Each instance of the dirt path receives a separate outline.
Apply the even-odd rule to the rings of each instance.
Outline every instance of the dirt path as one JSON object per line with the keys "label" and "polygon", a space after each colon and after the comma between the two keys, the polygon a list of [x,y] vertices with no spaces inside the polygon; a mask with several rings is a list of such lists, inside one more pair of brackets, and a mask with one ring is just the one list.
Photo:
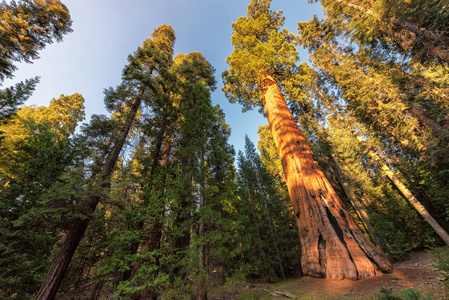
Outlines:
{"label": "dirt path", "polygon": [[258,285],[244,285],[239,287],[231,293],[219,295],[214,299],[289,299],[285,296],[294,296],[298,299],[373,299],[374,295],[379,293],[382,287],[388,289],[395,291],[401,291],[407,288],[411,288],[420,291],[422,296],[428,295],[433,299],[449,299],[442,284],[443,278],[440,271],[433,267],[433,257],[425,251],[420,251],[409,255],[405,261],[394,264],[394,272],[391,274],[384,274],[374,278],[359,281],[343,280],[337,281],[307,277],[302,278],[293,283],[275,289],[271,286],[262,284]]}

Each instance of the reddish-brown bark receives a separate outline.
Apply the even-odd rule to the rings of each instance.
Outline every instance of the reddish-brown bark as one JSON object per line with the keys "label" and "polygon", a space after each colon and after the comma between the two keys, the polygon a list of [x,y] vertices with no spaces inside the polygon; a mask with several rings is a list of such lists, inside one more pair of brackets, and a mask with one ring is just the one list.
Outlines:
{"label": "reddish-brown bark", "polygon": [[304,275],[315,277],[324,277],[332,279],[342,279],[347,278],[355,280],[372,277],[380,272],[392,272],[392,267],[390,263],[384,256],[364,235],[353,218],[348,212],[321,170],[288,108],[280,90],[272,76],[266,74],[263,81],[264,101],[264,107],[282,164],[300,235],[302,250],[301,266]]}

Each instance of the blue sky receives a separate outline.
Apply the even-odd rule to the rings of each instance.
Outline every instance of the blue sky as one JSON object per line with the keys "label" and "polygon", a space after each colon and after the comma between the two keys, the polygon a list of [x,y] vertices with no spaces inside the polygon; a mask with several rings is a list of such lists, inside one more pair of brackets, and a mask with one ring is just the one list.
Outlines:
{"label": "blue sky", "polygon": [[[218,88],[212,95],[212,101],[224,110],[227,122],[231,127],[231,137],[229,142],[235,146],[236,151],[243,150],[245,133],[256,144],[258,139],[257,127],[268,123],[256,110],[242,113],[240,104],[230,104],[221,90],[222,86],[221,73],[227,69],[226,58],[232,53],[231,34],[231,23],[236,21],[238,17],[246,14],[246,7],[250,0],[98,0],[61,0],[69,9],[73,22],[73,32],[65,36],[63,42],[50,44],[40,52],[40,58],[31,64],[20,64],[13,80],[5,80],[2,87],[7,87],[19,81],[36,76],[41,76],[41,81],[32,97],[27,101],[26,105],[34,104],[47,106],[52,98],[57,98],[62,94],[68,95],[79,92],[85,99],[87,121],[92,114],[106,114],[103,103],[103,90],[111,86],[114,87],[120,83],[122,70],[126,63],[127,56],[133,53],[152,32],[154,28],[162,24],[169,24],[174,28],[176,35],[175,54],[199,51],[215,66]],[[273,10],[283,10],[286,18],[285,27],[297,34],[296,22],[310,20],[314,14],[321,14],[320,4],[308,4],[306,0],[273,0],[271,6]],[[308,54],[304,51],[300,51],[301,60],[306,60]]]}

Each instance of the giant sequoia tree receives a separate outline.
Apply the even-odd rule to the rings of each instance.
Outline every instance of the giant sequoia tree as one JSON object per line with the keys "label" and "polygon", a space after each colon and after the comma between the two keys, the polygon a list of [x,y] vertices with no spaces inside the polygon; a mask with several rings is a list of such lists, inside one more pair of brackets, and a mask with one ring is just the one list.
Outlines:
{"label": "giant sequoia tree", "polygon": [[309,276],[339,279],[347,278],[358,279],[375,276],[380,271],[391,272],[392,266],[379,250],[366,238],[333,189],[313,157],[312,152],[296,123],[284,99],[281,89],[282,88],[290,100],[301,95],[297,87],[301,85],[301,74],[303,68],[297,66],[299,59],[293,43],[294,36],[285,30],[280,29],[284,20],[280,12],[270,11],[270,0],[253,0],[248,6],[247,17],[241,17],[232,25],[233,31],[232,42],[235,48],[232,54],[227,60],[230,69],[223,73],[225,92],[230,101],[243,103],[245,110],[256,105],[263,106],[275,141],[282,164],[301,239],[302,253],[301,263],[304,274]]}
{"label": "giant sequoia tree", "polygon": [[[414,83],[419,77],[406,67],[391,61],[387,61],[389,54],[376,53],[360,50],[353,54],[350,48],[337,43],[338,23],[330,18],[320,21],[315,18],[307,22],[297,23],[301,36],[300,43],[307,47],[322,81],[315,89],[325,104],[333,109],[333,114],[344,122],[344,119],[330,102],[323,97],[320,90],[330,86],[334,89],[339,91],[346,109],[352,111],[355,117],[369,127],[374,133],[392,146],[401,149],[407,154],[410,160],[438,160],[440,165],[444,164],[444,147],[447,137],[447,130],[444,126],[441,118],[436,118],[429,113],[435,111],[436,116],[440,112],[445,110],[442,104],[428,93],[425,89],[434,89],[434,83],[430,81],[423,84],[424,78],[419,78],[420,84]],[[449,240],[449,236],[411,192],[375,152],[373,148],[367,147],[369,156],[373,159],[373,164],[380,165],[385,174],[434,229],[447,244]],[[354,131],[354,135],[361,144],[367,146],[361,135]],[[366,82],[370,82],[373,89],[366,86]],[[445,93],[440,90],[439,94]]]}

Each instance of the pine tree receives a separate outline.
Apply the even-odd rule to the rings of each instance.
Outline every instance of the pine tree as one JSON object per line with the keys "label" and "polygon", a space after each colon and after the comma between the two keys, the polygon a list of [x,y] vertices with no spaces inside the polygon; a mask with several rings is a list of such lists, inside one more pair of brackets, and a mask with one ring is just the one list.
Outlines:
{"label": "pine tree", "polygon": [[[206,258],[206,222],[203,213],[210,202],[207,184],[210,172],[206,159],[209,151],[213,151],[209,142],[211,129],[215,116],[215,111],[210,100],[210,90],[214,90],[216,82],[213,75],[214,69],[206,59],[198,52],[193,52],[187,55],[180,54],[175,59],[175,67],[179,82],[179,110],[181,114],[174,139],[173,158],[176,162],[175,170],[176,175],[171,190],[174,196],[170,206],[173,225],[171,235],[172,239],[173,255],[180,257],[179,264],[174,264],[173,274],[182,278],[188,277],[191,272],[199,276],[198,281],[195,285],[193,293],[197,299],[207,299],[207,289],[206,282],[208,270]],[[194,258],[196,266],[189,267],[188,260],[196,247],[199,256]]]}
{"label": "pine tree", "polygon": [[298,226],[302,248],[302,268],[305,275],[338,279],[346,278],[359,279],[374,276],[378,271],[391,272],[391,265],[376,247],[368,241],[347,211],[320,169],[283,98],[279,85],[284,86],[293,85],[293,80],[300,84],[300,74],[297,65],[298,57],[293,44],[294,36],[285,30],[280,30],[283,20],[280,12],[272,12],[269,8],[270,1],[252,1],[248,8],[247,16],[239,18],[238,22],[233,24],[233,42],[235,49],[232,55],[227,60],[231,68],[223,74],[225,84],[224,91],[231,102],[240,101],[246,109],[253,105],[263,105],[278,149]]}
{"label": "pine tree", "polygon": [[258,149],[261,154],[262,161],[263,163],[273,176],[277,178],[278,183],[285,182],[281,162],[279,158],[275,142],[271,133],[270,128],[267,124],[263,126],[259,126],[258,130],[259,140],[257,145]]}
{"label": "pine tree", "polygon": [[[124,69],[123,84],[118,87],[116,91],[108,90],[106,97],[106,104],[109,109],[116,109],[121,115],[119,131],[111,144],[110,151],[107,155],[98,175],[94,172],[93,176],[98,178],[94,185],[95,189],[106,188],[114,167],[128,135],[146,91],[151,83],[151,78],[153,71],[168,63],[171,57],[174,39],[174,33],[170,26],[163,25],[154,31],[151,39],[147,39],[134,55],[129,57],[129,65]],[[51,268],[35,299],[54,299],[75,251],[89,224],[92,215],[102,196],[97,194],[80,200],[80,213],[85,216],[72,220],[72,227],[65,233],[59,253],[55,257]]]}
{"label": "pine tree", "polygon": [[40,78],[36,77],[36,78],[28,80],[19,83],[12,87],[0,90],[0,122],[4,122],[15,114],[19,106],[23,104],[32,94]]}
{"label": "pine tree", "polygon": [[[338,86],[348,105],[358,119],[362,121],[375,131],[389,139],[394,143],[399,143],[410,152],[416,154],[426,149],[431,152],[428,146],[435,135],[443,143],[447,142],[447,129],[438,115],[447,111],[447,105],[442,103],[429,93],[433,88],[434,83],[419,77],[419,72],[409,72],[410,67],[397,62],[388,54],[369,52],[362,48],[355,52],[351,49],[356,47],[350,43],[337,43],[338,26],[329,20],[319,20],[315,18],[308,22],[304,22],[297,24],[301,35],[300,44],[308,48],[321,76],[334,85]],[[370,83],[375,89],[368,87],[366,82]],[[444,91],[440,89],[440,93]]]}
{"label": "pine tree", "polygon": [[[404,196],[413,206],[418,212],[422,216],[444,241],[449,246],[449,236],[447,233],[429,213],[425,207],[416,198],[412,193],[401,181],[393,171],[386,165],[378,154],[374,152],[372,148],[370,148],[359,134],[351,128],[353,134],[356,138],[358,142],[366,148],[370,157],[374,162],[374,163],[379,164],[384,174],[388,177]],[[343,117],[334,109],[336,115],[340,120],[341,122],[345,122]],[[351,125],[346,124],[347,127]]]}
{"label": "pine tree", "polygon": [[[351,185],[356,187],[354,191],[361,200],[362,204],[366,208],[373,226],[380,240],[382,249],[393,258],[400,259],[408,252],[418,247],[422,247],[429,243],[426,237],[436,238],[435,234],[413,207],[408,203],[406,199],[387,177],[380,171],[380,163],[376,163],[371,159],[367,150],[356,138],[353,133],[354,128],[365,140],[364,145],[369,145],[379,153],[379,149],[386,149],[382,142],[376,139],[360,124],[347,115],[343,123],[334,116],[329,116],[328,121],[328,132],[331,138],[334,156]],[[343,124],[351,122],[353,128],[349,129]],[[394,159],[387,159],[389,165]]]}
{"label": "pine tree", "polygon": [[238,195],[240,200],[236,203],[246,230],[240,233],[243,247],[243,254],[245,258],[244,264],[248,276],[255,276],[262,277],[264,281],[275,281],[279,278],[295,275],[295,267],[299,267],[299,260],[297,253],[299,247],[298,234],[294,226],[294,219],[292,215],[288,196],[279,187],[274,176],[270,174],[257,153],[253,143],[246,136],[245,141],[245,153],[239,152],[237,181],[239,186]]}

